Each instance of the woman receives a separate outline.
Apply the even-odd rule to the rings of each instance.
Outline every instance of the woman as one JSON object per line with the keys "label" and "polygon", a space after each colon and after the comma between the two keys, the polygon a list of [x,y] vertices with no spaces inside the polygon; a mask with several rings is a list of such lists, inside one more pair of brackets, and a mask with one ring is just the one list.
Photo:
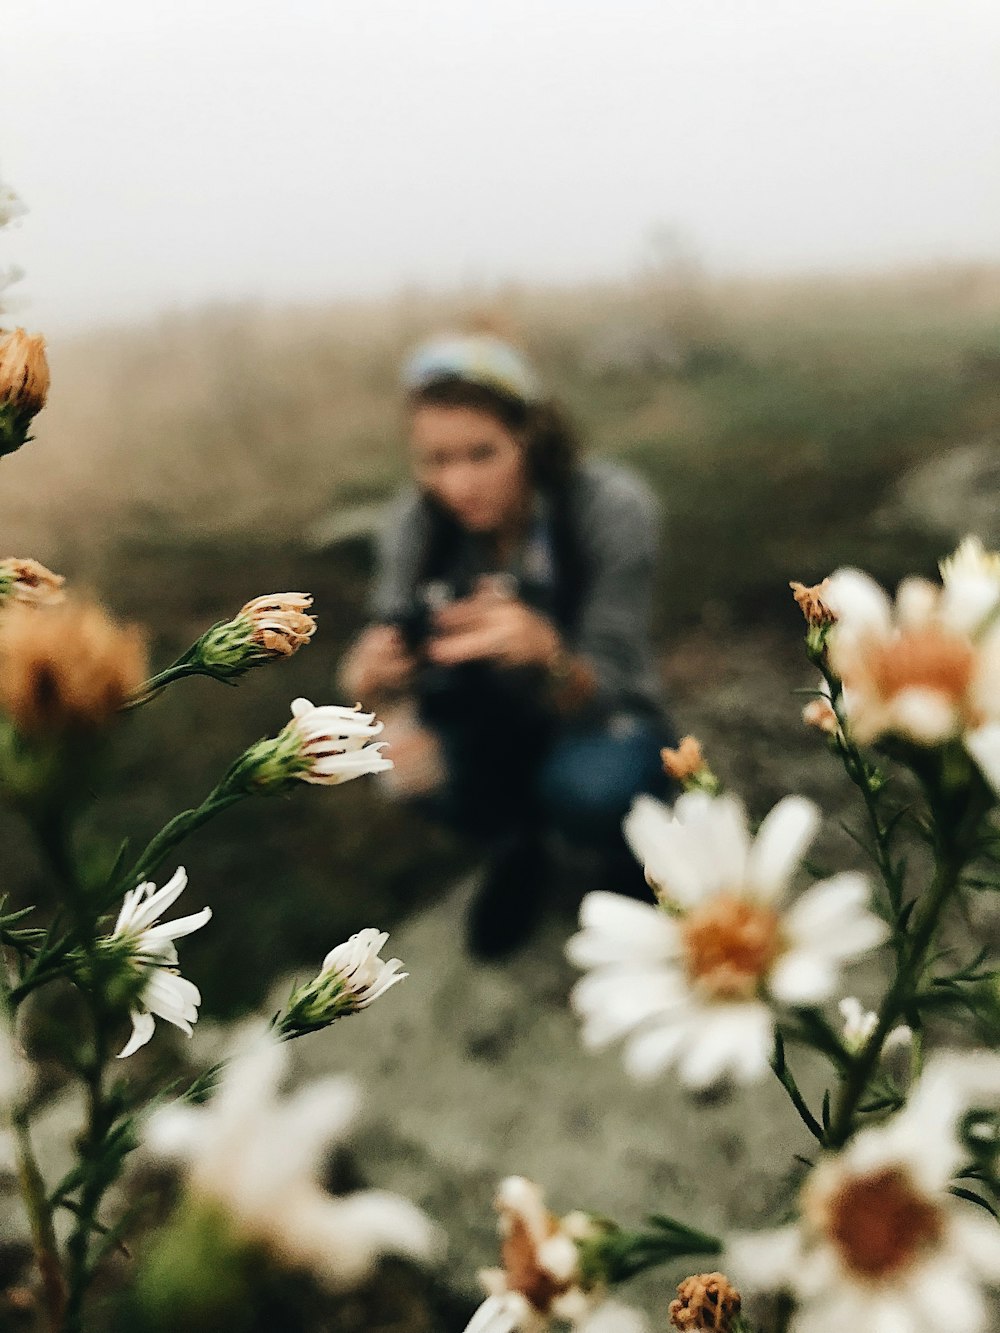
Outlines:
{"label": "woman", "polygon": [[405,368],[410,458],[415,484],[394,505],[382,536],[370,625],[348,654],[341,679],[350,695],[389,704],[387,722],[396,790],[480,842],[489,853],[489,868],[473,904],[467,933],[473,953],[498,957],[523,940],[533,925],[546,871],[546,832],[554,828],[602,853],[608,886],[631,892],[637,872],[621,841],[620,822],[638,791],[665,789],[658,749],[674,740],[661,708],[649,630],[659,524],[656,502],[640,479],[610,462],[581,460],[574,437],[553,405],[543,399],[532,369],[513,347],[489,334],[437,338],[418,349]]}

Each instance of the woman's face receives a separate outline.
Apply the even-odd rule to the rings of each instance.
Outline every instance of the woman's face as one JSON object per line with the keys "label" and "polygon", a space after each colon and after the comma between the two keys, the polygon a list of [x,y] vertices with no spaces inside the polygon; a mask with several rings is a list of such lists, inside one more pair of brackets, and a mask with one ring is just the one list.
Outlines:
{"label": "woman's face", "polygon": [[524,509],[529,489],[524,449],[516,437],[495,417],[479,409],[456,405],[420,404],[412,412],[410,422],[410,446],[413,471],[418,484],[449,511],[466,530],[486,533],[500,531],[516,521]]}

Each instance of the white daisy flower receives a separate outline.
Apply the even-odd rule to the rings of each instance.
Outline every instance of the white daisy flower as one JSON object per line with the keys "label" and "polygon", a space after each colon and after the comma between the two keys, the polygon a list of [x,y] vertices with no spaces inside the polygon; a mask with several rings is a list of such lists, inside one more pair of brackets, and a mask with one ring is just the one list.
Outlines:
{"label": "white daisy flower", "polygon": [[132,1036],[117,1058],[127,1058],[151,1039],[157,1017],[173,1024],[190,1036],[202,998],[197,987],[179,974],[175,940],[191,933],[205,925],[212,915],[210,907],[168,923],[153,924],[177,899],[188,883],[185,870],[179,867],[172,878],[158,891],[152,882],[142,883],[126,894],[114,930],[105,942],[109,950],[124,954],[129,966],[138,975],[140,986],[130,1011],[133,1027]]}
{"label": "white daisy flower", "polygon": [[501,1182],[495,1202],[500,1220],[503,1268],[480,1272],[480,1277],[490,1295],[475,1313],[464,1333],[544,1333],[557,1323],[582,1333],[644,1333],[645,1321],[634,1312],[605,1300],[605,1292],[586,1280],[581,1270],[578,1243],[594,1234],[595,1224],[587,1214],[575,1212],[560,1219],[546,1207],[540,1187],[523,1177],[510,1177]]}
{"label": "white daisy flower", "polygon": [[900,584],[894,605],[879,585],[858,570],[842,569],[831,577],[828,597],[838,616],[827,638],[831,667],[845,685],[844,703],[853,736],[864,745],[890,733],[920,745],[934,746],[959,737],[988,779],[1000,791],[1000,578],[965,559],[951,567],[943,586],[912,577]]}
{"label": "white daisy flower", "polygon": [[299,753],[307,766],[295,775],[307,782],[326,785],[334,785],[368,773],[383,771],[392,767],[392,761],[382,755],[383,743],[374,744],[372,739],[381,732],[383,724],[376,721],[373,714],[337,705],[315,706],[302,697],[291,704],[292,717],[284,733],[297,739]]}
{"label": "white daisy flower", "polygon": [[746,1083],[767,1074],[774,1043],[773,1002],[796,1006],[819,1005],[835,993],[844,964],[885,941],[889,928],[868,910],[869,888],[864,876],[847,872],[813,885],[788,907],[785,903],[789,881],[817,830],[818,809],[803,798],[787,797],[774,807],[752,841],[742,805],[734,797],[693,792],[682,795],[671,810],[649,797],[638,798],[624,824],[625,833],[661,903],[657,907],[599,891],[585,896],[580,910],[581,931],[567,943],[568,957],[589,973],[574,986],[571,1002],[583,1021],[583,1042],[596,1048],[626,1037],[625,1067],[634,1078],[649,1078],[674,1065],[687,1085],[703,1088],[727,1076]]}
{"label": "white daisy flower", "polygon": [[403,962],[396,958],[384,960],[378,956],[388,939],[388,933],[367,927],[333,949],[325,956],[319,975],[294,992],[278,1025],[282,1035],[292,1037],[325,1027],[340,1017],[356,1013],[369,1006],[409,974],[402,971]]}
{"label": "white daisy flower", "polygon": [[351,1289],[367,1279],[379,1257],[390,1253],[427,1261],[439,1253],[443,1241],[436,1227],[411,1202],[390,1192],[367,1190],[335,1197],[321,1188],[320,1177],[332,1143],[342,1140],[357,1113],[359,1097],[352,1080],[330,1076],[310,1083],[283,1097],[278,1090],[288,1068],[287,1050],[270,1032],[256,1032],[241,1039],[210,1102],[205,1106],[175,1105],[153,1114],[145,1131],[145,1147],[159,1158],[182,1163],[189,1204],[224,1213],[239,1239],[264,1248],[284,1267],[310,1270],[331,1290]]}
{"label": "white daisy flower", "polygon": [[1000,552],[987,551],[978,537],[970,535],[962,540],[957,550],[938,563],[943,584],[947,585],[957,579],[969,577],[984,577],[993,581],[1000,591]]}
{"label": "white daisy flower", "polygon": [[906,1107],[882,1127],[861,1131],[839,1154],[826,1156],[810,1171],[800,1195],[800,1221],[773,1233],[733,1238],[727,1250],[727,1270],[744,1289],[789,1289],[797,1302],[790,1333],[936,1333],[946,1327],[966,1333],[986,1333],[989,1318],[981,1287],[1000,1283],[1000,1228],[983,1210],[950,1194],[952,1179],[968,1156],[957,1138],[960,1118],[984,1096],[995,1110],[1000,1098],[1000,1063],[995,1056],[944,1056],[929,1064]]}

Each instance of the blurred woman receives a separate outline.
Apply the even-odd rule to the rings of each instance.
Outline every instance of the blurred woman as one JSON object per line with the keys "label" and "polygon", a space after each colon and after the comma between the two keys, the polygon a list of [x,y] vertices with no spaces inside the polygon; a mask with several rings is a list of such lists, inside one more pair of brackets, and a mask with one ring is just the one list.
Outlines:
{"label": "blurred woman", "polygon": [[606,886],[633,892],[637,872],[621,841],[620,822],[638,791],[665,791],[658,749],[674,740],[662,709],[650,637],[652,586],[657,557],[659,513],[650,491],[636,476],[611,462],[581,459],[576,439],[558,409],[542,396],[535,373],[515,348],[489,334],[441,337],[418,348],[403,372],[413,483],[392,507],[380,543],[370,622],[342,664],[342,683],[352,697],[378,701],[385,711],[397,792],[482,844],[489,866],[470,910],[468,945],[480,957],[500,956],[526,938],[536,918],[547,871],[547,832],[555,830],[601,855]]}

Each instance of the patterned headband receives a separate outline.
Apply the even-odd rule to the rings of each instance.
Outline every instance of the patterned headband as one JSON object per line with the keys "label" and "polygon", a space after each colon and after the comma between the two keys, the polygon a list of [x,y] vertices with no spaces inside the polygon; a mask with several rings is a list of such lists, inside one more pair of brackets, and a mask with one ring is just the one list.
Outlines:
{"label": "patterned headband", "polygon": [[487,334],[442,336],[420,345],[407,361],[402,374],[403,388],[409,392],[418,391],[439,380],[452,378],[493,389],[526,403],[537,401],[540,395],[538,380],[530,366],[517,350],[498,337]]}

